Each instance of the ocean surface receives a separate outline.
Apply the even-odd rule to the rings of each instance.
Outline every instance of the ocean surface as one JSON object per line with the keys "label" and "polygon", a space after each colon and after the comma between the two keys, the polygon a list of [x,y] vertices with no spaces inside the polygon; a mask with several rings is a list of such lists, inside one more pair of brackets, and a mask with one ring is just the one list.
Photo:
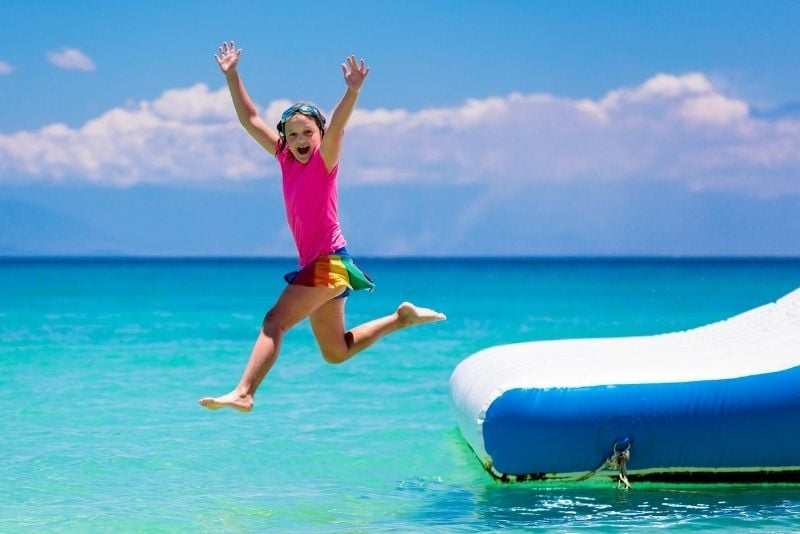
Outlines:
{"label": "ocean surface", "polygon": [[460,532],[519,531],[537,528],[559,532],[645,530],[790,532],[800,530],[800,485],[689,485],[642,483],[627,492],[604,479],[577,483],[497,483],[486,473],[460,435],[450,406],[448,380],[456,365],[472,353],[495,344],[544,339],[652,334],[692,328],[777,299],[800,285],[800,259],[363,259],[358,264],[377,280],[376,292],[353,294],[346,307],[349,326],[392,312],[403,299],[446,312],[448,321],[398,332],[341,366],[328,365],[320,358],[307,321],[286,334],[281,356],[259,391],[253,413],[209,412],[196,404],[199,397],[226,393],[238,382],[263,316],[283,287],[282,274],[294,268],[293,260],[201,259],[0,259],[0,532]]}

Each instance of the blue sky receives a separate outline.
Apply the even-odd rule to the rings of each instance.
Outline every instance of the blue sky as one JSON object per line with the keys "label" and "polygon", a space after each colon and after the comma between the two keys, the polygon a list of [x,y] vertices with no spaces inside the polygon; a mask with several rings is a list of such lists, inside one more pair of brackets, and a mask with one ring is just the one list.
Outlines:
{"label": "blue sky", "polygon": [[372,69],[347,132],[340,176],[341,219],[352,251],[359,255],[800,255],[800,68],[800,2],[676,1],[553,2],[507,1],[307,2],[131,2],[3,0],[0,9],[0,145],[0,254],[294,255],[280,201],[277,165],[240,130],[213,55],[221,40],[233,39],[244,49],[240,70],[252,97],[271,123],[290,101],[310,99],[329,112],[344,90],[339,64],[351,52],[366,58]]}

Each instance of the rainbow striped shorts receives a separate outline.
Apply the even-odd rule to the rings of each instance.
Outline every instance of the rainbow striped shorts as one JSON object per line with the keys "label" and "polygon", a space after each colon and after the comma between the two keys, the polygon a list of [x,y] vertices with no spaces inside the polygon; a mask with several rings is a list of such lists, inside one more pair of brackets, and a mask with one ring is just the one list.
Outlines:
{"label": "rainbow striped shorts", "polygon": [[286,282],[290,284],[311,287],[326,287],[333,288],[345,286],[345,291],[336,298],[345,298],[354,290],[365,289],[372,292],[375,285],[370,277],[356,266],[345,247],[335,250],[332,254],[319,257],[298,271],[293,271],[283,276]]}

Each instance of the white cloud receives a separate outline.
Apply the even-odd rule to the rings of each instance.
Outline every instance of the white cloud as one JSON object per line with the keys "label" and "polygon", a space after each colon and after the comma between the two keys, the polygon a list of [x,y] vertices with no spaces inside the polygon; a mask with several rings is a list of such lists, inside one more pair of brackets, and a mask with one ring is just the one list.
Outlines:
{"label": "white cloud", "polygon": [[694,122],[699,122],[714,123],[723,125],[745,120],[749,112],[748,107],[745,103],[737,100],[727,98],[719,94],[712,94],[695,97],[684,101],[681,106],[680,112],[687,121]]}
{"label": "white cloud", "polygon": [[[800,119],[765,119],[752,116],[747,103],[720,92],[702,73],[680,75],[659,74],[635,87],[614,89],[598,100],[561,98],[555,95],[514,93],[506,96],[469,100],[459,105],[410,111],[401,109],[356,109],[347,128],[341,184],[398,182],[519,184],[540,181],[571,183],[607,181],[673,181],[692,189],[733,189],[757,196],[800,193]],[[160,97],[107,111],[76,129],[55,125],[0,136],[0,176],[34,180],[77,179],[119,184],[216,180],[222,178],[237,180],[278,175],[277,164],[246,135],[236,119],[226,87],[212,91],[202,83],[188,88],[166,90]],[[270,102],[262,113],[268,125],[276,123],[282,110],[292,103],[286,99]]]}
{"label": "white cloud", "polygon": [[62,125],[50,125],[33,132],[22,131],[9,135],[0,135],[0,168],[18,171],[33,178],[84,179],[95,182],[127,185],[144,182],[199,181],[222,177],[236,179],[241,177],[262,175],[267,167],[265,154],[250,142],[239,126],[231,105],[224,107],[219,102],[230,99],[225,88],[212,92],[202,84],[187,89],[167,91],[153,102],[144,101],[126,108],[115,108],[75,129]]}
{"label": "white cloud", "polygon": [[234,118],[235,114],[230,97],[227,91],[217,91],[211,92],[205,84],[198,84],[187,89],[174,89],[165,91],[161,96],[150,104],[153,111],[162,117],[170,119],[188,121],[216,119],[229,119]]}
{"label": "white cloud", "polygon": [[51,51],[46,53],[48,61],[57,67],[66,70],[95,71],[96,67],[92,59],[80,50],[73,48],[63,48],[59,51]]}
{"label": "white cloud", "polygon": [[0,60],[0,75],[10,74],[14,71],[13,67],[8,63],[2,60]]}
{"label": "white cloud", "polygon": [[[481,181],[502,184],[538,181],[565,182],[624,180],[661,180],[681,183],[692,189],[735,189],[757,196],[800,193],[800,120],[765,120],[751,116],[748,103],[721,93],[703,74],[692,73],[681,76],[659,74],[637,87],[614,89],[598,100],[574,100],[547,94],[512,94],[505,97],[467,102],[460,106],[393,115],[396,119],[368,125],[369,112],[363,112],[355,123],[362,127],[351,129],[348,144],[359,148],[346,154],[348,167],[360,180],[371,181],[374,175],[361,169],[396,169],[396,180]],[[387,181],[385,171],[377,181]],[[381,117],[390,113],[380,110]]]}

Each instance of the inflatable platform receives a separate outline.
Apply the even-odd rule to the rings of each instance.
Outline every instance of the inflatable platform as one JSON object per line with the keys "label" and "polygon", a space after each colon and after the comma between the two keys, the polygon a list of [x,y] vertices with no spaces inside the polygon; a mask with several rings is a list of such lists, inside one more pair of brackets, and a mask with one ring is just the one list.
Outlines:
{"label": "inflatable platform", "polygon": [[800,482],[800,288],[776,301],[725,320],[682,332],[636,337],[539,341],[497,346],[473,354],[458,365],[450,378],[451,397],[461,432],[487,470],[499,480],[579,480],[598,475],[617,475],[621,482],[652,480],[704,482],[781,481]]}

